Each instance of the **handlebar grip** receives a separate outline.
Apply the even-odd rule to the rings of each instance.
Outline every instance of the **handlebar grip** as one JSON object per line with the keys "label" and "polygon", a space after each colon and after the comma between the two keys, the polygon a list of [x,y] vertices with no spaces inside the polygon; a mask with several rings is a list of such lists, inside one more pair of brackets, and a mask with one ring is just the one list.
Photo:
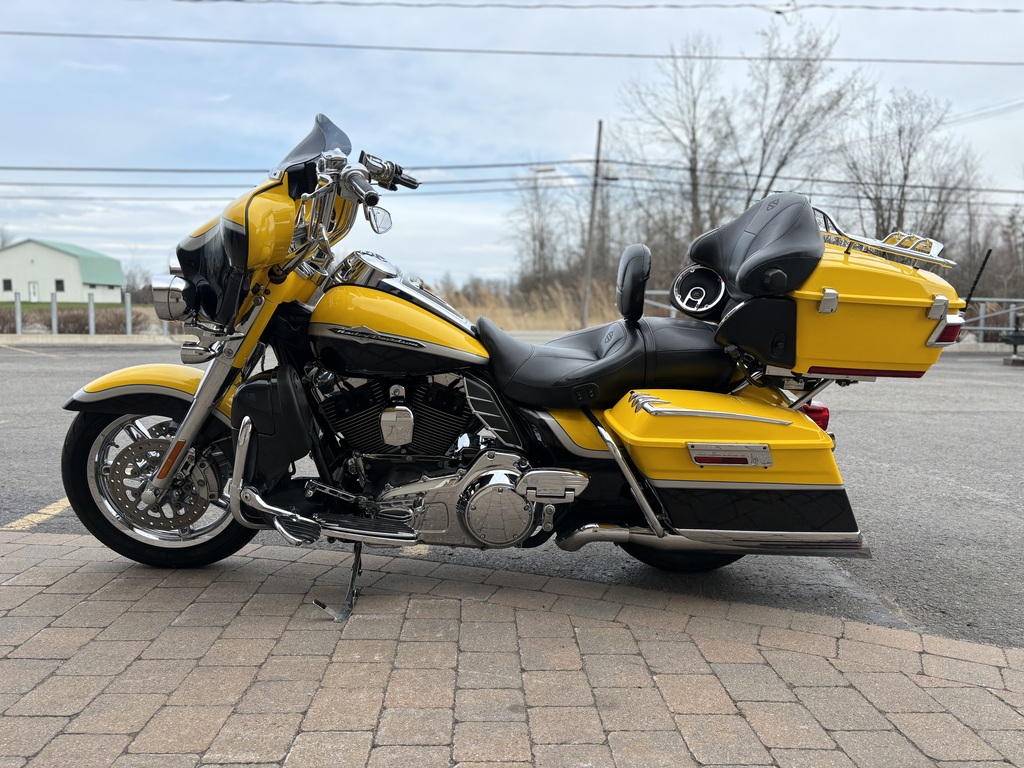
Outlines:
{"label": "handlebar grip", "polygon": [[372,207],[377,205],[380,201],[380,197],[370,184],[368,180],[358,173],[352,173],[346,177],[346,183],[349,189],[356,195],[360,202]]}
{"label": "handlebar grip", "polygon": [[393,178],[393,182],[410,189],[417,189],[420,183],[417,179],[407,174],[399,167],[399,170]]}

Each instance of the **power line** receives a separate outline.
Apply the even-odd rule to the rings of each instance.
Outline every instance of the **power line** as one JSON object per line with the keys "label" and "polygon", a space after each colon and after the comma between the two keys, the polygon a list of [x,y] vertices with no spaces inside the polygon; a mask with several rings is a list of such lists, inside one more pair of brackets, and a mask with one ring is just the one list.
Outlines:
{"label": "power line", "polygon": [[936,7],[915,5],[882,5],[863,3],[797,3],[793,0],[786,4],[770,4],[750,2],[640,3],[635,4],[613,3],[546,3],[516,4],[508,2],[410,2],[403,0],[175,0],[179,2],[205,3],[228,2],[239,4],[278,4],[318,6],[327,5],[355,8],[398,8],[412,10],[424,9],[543,11],[543,10],[576,11],[609,10],[621,11],[680,10],[758,10],[777,15],[783,15],[811,10],[837,10],[896,11],[977,14],[1016,14],[1024,12],[1021,8],[992,7],[978,8],[955,6]]}
{"label": "power line", "polygon": [[1024,67],[1024,61],[862,57],[837,57],[765,56],[760,55],[675,53],[659,54],[628,52],[582,51],[560,51],[381,45],[318,42],[172,36],[0,30],[0,36],[67,39],[106,40],[137,42],[182,43],[295,48],[438,54],[602,59],[725,61],[741,62],[766,61],[799,63],[823,61],[831,63],[989,67]]}
{"label": "power line", "polygon": [[[37,188],[113,188],[168,189],[238,189],[237,185],[196,183],[184,184],[153,182],[121,182],[61,181],[57,182],[35,181],[0,180],[0,187]],[[929,191],[962,191],[973,193],[1024,195],[1024,189],[985,187],[972,187],[965,189],[943,185],[917,184],[898,184],[894,182],[883,182],[880,186]],[[420,182],[423,187],[520,183],[530,180],[528,176],[502,176],[504,177],[425,180]],[[654,170],[667,170],[684,174],[690,170],[687,166],[659,163],[606,159],[604,165]],[[792,182],[804,184],[821,184],[835,186],[863,186],[861,182],[847,179],[826,179],[808,176],[779,175],[774,178],[781,182]],[[547,178],[536,177],[544,187],[576,186],[575,182],[586,179],[568,173]],[[604,181],[628,181],[667,184],[674,183],[672,179],[647,176],[621,176]],[[704,186],[711,188],[747,189],[746,186],[707,182]],[[739,178],[739,174],[732,171],[716,170],[704,172],[708,175]],[[677,186],[685,186],[689,183],[681,176]],[[566,179],[572,180],[574,184],[565,184]]]}
{"label": "power line", "polygon": [[[67,201],[85,203],[108,202],[179,202],[202,203],[211,202],[226,203],[227,197],[215,197],[119,196],[35,194],[31,195],[14,195],[0,194],[0,199],[26,201]],[[414,197],[435,196],[472,195],[522,192],[523,186],[513,186],[476,189],[418,190]],[[660,189],[677,191],[680,185],[669,180],[644,177],[626,177],[604,183],[613,185],[621,181],[630,181],[644,184],[646,189]],[[867,202],[865,198],[853,191],[842,192],[822,190],[814,194],[819,197]],[[705,185],[706,189],[744,192],[749,190],[744,184],[710,183]],[[574,181],[568,183],[545,183],[541,185],[545,190],[564,191],[581,188],[581,184]],[[1018,208],[1021,204],[1012,202],[985,201],[978,204],[982,207],[995,208]],[[844,186],[854,183],[840,180],[817,179],[808,181],[825,187]],[[950,187],[926,187],[931,191],[957,191],[976,192],[981,190],[973,189],[960,190]],[[913,203],[921,203],[925,201],[909,201]]]}
{"label": "power line", "polygon": [[[0,171],[31,172],[68,172],[75,173],[82,172],[97,173],[200,174],[267,174],[268,168],[250,169],[182,168],[165,167],[157,168],[101,166],[40,166],[18,165],[0,165]],[[406,170],[419,172],[433,171],[533,167],[579,164],[593,164],[593,159],[563,159],[561,160],[545,160],[492,163],[406,166]]]}
{"label": "power line", "polygon": [[[1011,194],[1024,195],[1024,189],[997,188],[987,187],[971,187],[966,189],[944,185],[906,184],[902,188],[941,191],[955,191],[980,192],[1000,194]],[[778,175],[774,177],[778,181],[860,186],[860,182],[853,180],[831,179],[803,176]],[[669,170],[687,173],[691,170],[688,166],[635,161],[607,160],[608,165],[616,164],[628,167],[636,167],[660,170]],[[738,177],[737,173],[733,171],[721,170],[710,170],[702,172],[710,175]]]}

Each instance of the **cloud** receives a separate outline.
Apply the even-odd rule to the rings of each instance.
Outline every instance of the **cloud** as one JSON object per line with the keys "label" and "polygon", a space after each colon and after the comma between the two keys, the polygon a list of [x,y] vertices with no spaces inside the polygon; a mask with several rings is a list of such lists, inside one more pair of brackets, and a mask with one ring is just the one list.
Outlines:
{"label": "cloud", "polygon": [[[7,37],[0,46],[0,89],[9,105],[0,124],[0,166],[252,168],[252,175],[57,174],[0,172],[0,182],[31,181],[225,184],[218,188],[169,189],[23,188],[17,199],[0,199],[0,223],[19,236],[55,236],[163,270],[168,251],[178,240],[256,182],[310,130],[315,113],[324,112],[350,134],[355,146],[415,168],[463,164],[542,161],[592,157],[597,120],[604,119],[607,138],[624,119],[618,96],[625,82],[654,79],[658,66],[652,61],[356,51],[184,43]],[[718,40],[723,53],[755,52],[766,14],[754,11],[548,11],[356,8],[275,4],[50,0],[46,3],[7,4],[3,25],[12,29],[455,47],[663,53],[698,31]],[[509,274],[516,266],[508,219],[516,198],[473,187],[473,194],[434,197],[407,191],[387,198],[396,229],[380,239],[359,223],[349,242],[376,248],[407,270],[429,277]],[[799,18],[818,25],[831,21],[840,36],[834,53],[839,56],[1018,59],[1024,16],[864,12],[805,12]],[[1015,69],[869,66],[883,87],[910,86],[951,101],[956,114],[1000,101],[1020,89]],[[1024,146],[1018,139],[1019,115],[1011,114],[958,127],[985,154],[986,167],[995,184],[1021,187]],[[739,64],[723,66],[723,88],[737,88],[746,69]],[[423,174],[429,180],[464,178],[495,172],[436,170]],[[134,197],[133,201],[37,200],[43,196]],[[197,198],[196,202],[150,200],[160,196]],[[605,154],[612,158],[620,150],[608,139]],[[526,169],[500,170],[510,177]]]}

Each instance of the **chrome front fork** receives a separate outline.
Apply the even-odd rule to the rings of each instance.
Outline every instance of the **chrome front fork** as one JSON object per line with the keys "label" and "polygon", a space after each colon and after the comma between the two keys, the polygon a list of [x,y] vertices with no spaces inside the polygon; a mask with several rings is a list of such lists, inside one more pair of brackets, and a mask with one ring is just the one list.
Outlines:
{"label": "chrome front fork", "polygon": [[196,438],[219,400],[239,370],[236,359],[238,351],[261,312],[265,311],[266,305],[262,297],[255,297],[253,301],[254,306],[245,321],[239,325],[235,333],[209,347],[212,361],[202,376],[191,406],[181,422],[168,450],[164,455],[157,470],[147,483],[140,500],[148,507],[158,503],[169,488]]}

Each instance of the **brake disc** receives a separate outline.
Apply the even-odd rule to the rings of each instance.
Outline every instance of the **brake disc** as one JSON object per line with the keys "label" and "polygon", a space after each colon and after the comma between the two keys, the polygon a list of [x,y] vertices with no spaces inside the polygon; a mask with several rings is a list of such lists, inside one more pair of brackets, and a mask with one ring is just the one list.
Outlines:
{"label": "brake disc", "polygon": [[151,530],[170,531],[184,529],[199,521],[206,512],[211,502],[219,498],[221,489],[218,474],[207,460],[200,460],[189,468],[184,479],[175,482],[158,505],[147,506],[140,499],[148,480],[157,469],[170,444],[170,440],[161,436],[134,441],[121,450],[109,465],[105,478],[110,501],[130,524]]}

